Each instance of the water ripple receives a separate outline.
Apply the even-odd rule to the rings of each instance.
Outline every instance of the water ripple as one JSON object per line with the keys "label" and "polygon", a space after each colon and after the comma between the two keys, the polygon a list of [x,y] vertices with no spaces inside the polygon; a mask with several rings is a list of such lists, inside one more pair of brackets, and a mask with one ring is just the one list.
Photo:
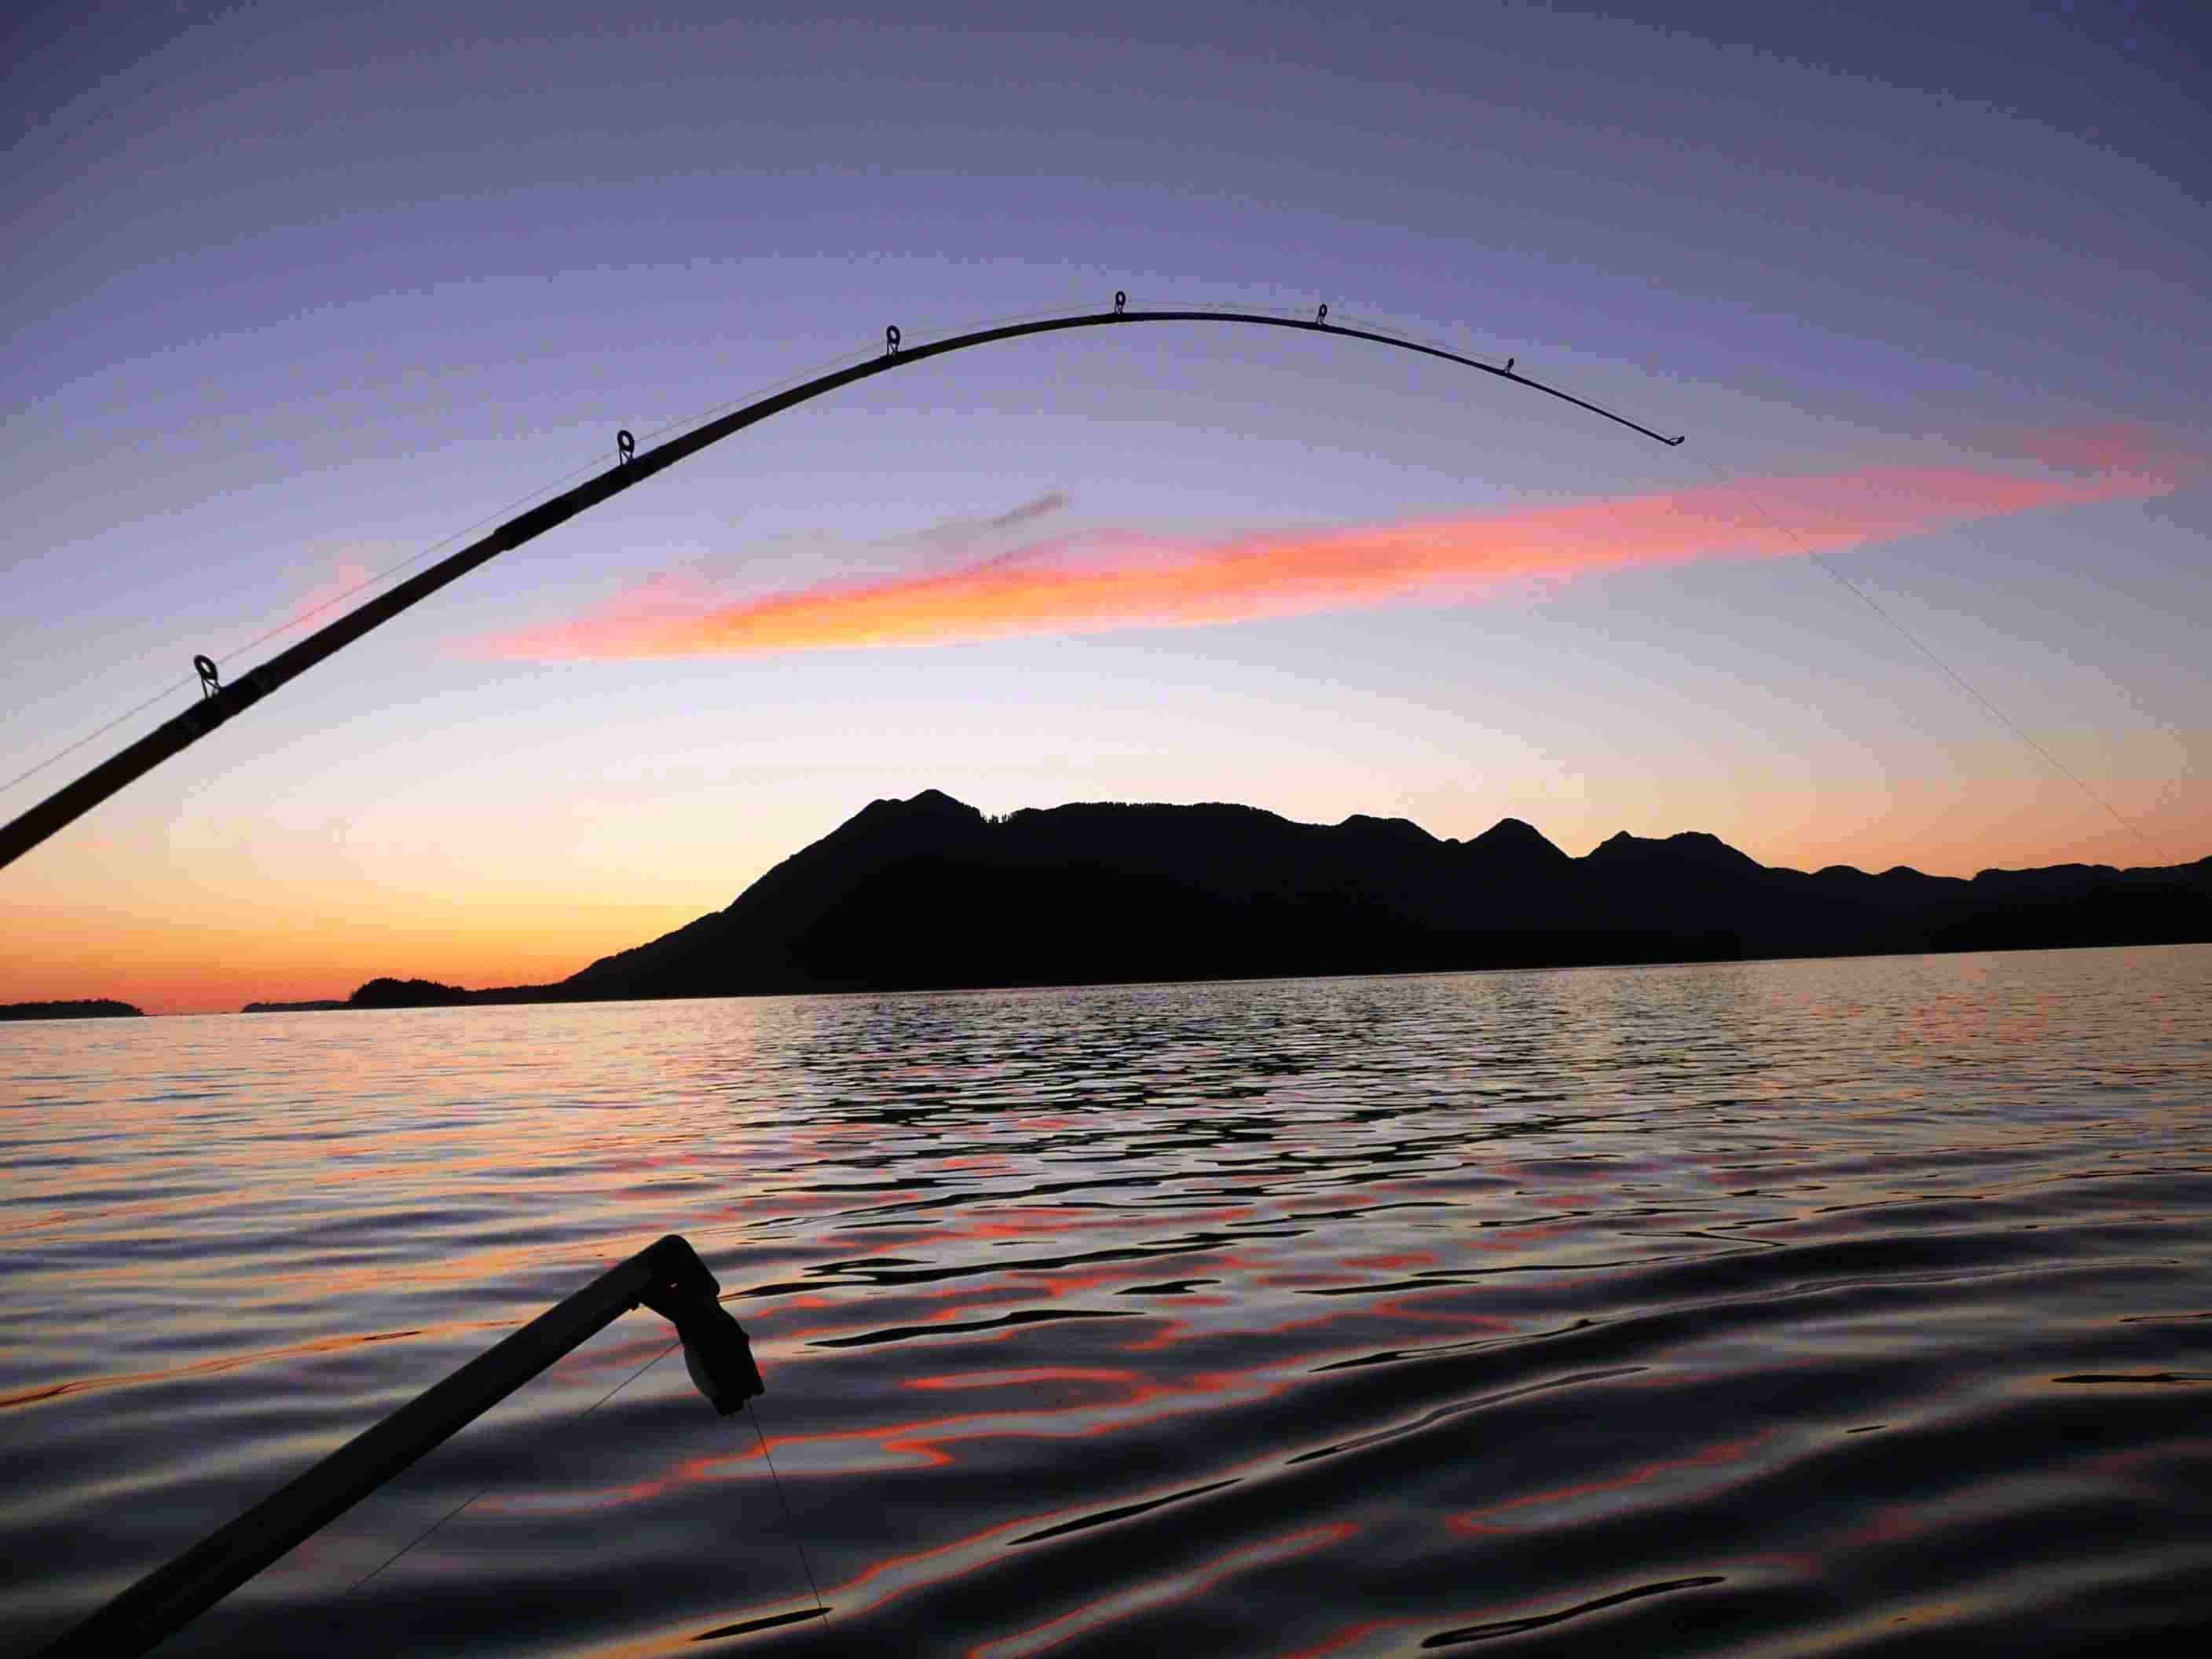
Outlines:
{"label": "water ripple", "polygon": [[714,1419],[647,1314],[619,1322],[191,1626],[165,1652],[802,1653],[1387,1655],[1480,1644],[1717,1653],[2156,1650],[2212,1613],[2212,951],[2194,948],[1259,983],[1,1026],[0,1358],[0,1651],[33,1646],[629,1250],[681,1230],[720,1275],[769,1380],[752,1424]]}

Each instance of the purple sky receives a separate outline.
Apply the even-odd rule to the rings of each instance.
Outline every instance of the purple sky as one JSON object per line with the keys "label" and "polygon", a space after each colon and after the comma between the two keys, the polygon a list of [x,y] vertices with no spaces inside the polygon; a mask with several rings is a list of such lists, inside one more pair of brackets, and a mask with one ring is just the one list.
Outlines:
{"label": "purple sky", "polygon": [[[2211,149],[2201,7],[1896,8],[1887,21],[1771,6],[1652,8],[1665,23],[1529,6],[1424,8],[1397,22],[1283,7],[660,8],[550,3],[530,8],[96,7],[5,23],[6,428],[0,438],[0,777],[19,770],[360,570],[387,567],[640,434],[853,354],[1008,314],[1132,302],[1313,306],[1500,358],[1691,439],[1672,452],[1466,372],[1370,348],[1215,328],[1092,335],[990,349],[883,378],[760,428],[473,576],[141,783],[0,877],[10,996],[128,994],[178,1008],[345,991],[368,970],[473,980],[550,975],[724,903],[761,869],[876,797],[936,785],[991,811],[1077,799],[1243,799],[1309,819],[1396,812],[1462,836],[1513,812],[1577,853],[1613,830],[1711,830],[1771,863],[2147,862],[2212,853],[2206,488],[1988,519],[1856,548],[1832,560],[2142,829],[2124,831],[1814,565],[1789,559],[1628,570],[1498,604],[1408,603],[1224,625],[632,663],[487,660],[470,642],[574,619],[663,570],[746,598],[988,553],[983,520],[1057,491],[1039,534],[1203,539],[1334,531],[1773,479],[2016,458],[2023,434],[2128,425],[2202,459]],[[9,816],[70,775],[67,763],[0,795]],[[184,693],[73,757],[89,761],[183,703]]]}

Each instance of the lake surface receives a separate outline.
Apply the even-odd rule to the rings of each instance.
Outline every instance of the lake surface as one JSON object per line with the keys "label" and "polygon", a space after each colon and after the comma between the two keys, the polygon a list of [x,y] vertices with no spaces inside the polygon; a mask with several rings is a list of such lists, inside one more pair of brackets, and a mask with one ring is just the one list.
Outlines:
{"label": "lake surface", "polygon": [[2184,1649],[2212,1626],[2212,946],[1229,984],[0,1025],[0,1652],[34,1645],[631,1250],[681,1231],[716,1272],[769,1381],[757,1412],[720,1419],[693,1391],[658,1316],[635,1311],[191,1626],[162,1652],[1376,1656],[1430,1650],[1747,1654]]}

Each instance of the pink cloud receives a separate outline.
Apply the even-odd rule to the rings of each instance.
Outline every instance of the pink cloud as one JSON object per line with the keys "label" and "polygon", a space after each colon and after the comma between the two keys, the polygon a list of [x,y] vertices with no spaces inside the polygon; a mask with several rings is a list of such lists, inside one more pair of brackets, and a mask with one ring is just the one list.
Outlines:
{"label": "pink cloud", "polygon": [[330,580],[313,587],[270,626],[272,631],[283,631],[303,623],[327,622],[338,603],[371,580],[374,574],[367,566],[351,562],[341,562]]}
{"label": "pink cloud", "polygon": [[2044,434],[2038,457],[2069,470],[2053,472],[2020,467],[1889,467],[1346,529],[1255,532],[1195,544],[1125,533],[1059,539],[932,571],[830,580],[732,602],[696,579],[667,578],[647,583],[573,621],[481,641],[479,652],[538,660],[600,659],[939,644],[1139,627],[1190,627],[1351,609],[1415,599],[1452,604],[1614,571],[1834,552],[1963,523],[2056,507],[2154,495],[2173,489],[2186,465],[2124,429]]}

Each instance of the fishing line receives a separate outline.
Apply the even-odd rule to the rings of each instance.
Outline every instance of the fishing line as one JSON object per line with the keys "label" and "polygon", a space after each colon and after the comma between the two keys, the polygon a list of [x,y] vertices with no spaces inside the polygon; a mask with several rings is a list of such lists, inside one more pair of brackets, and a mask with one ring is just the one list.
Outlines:
{"label": "fishing line", "polygon": [[[1370,342],[1454,362],[1561,401],[1672,447],[1684,441],[1515,370],[1511,356],[1501,366],[1436,346],[1330,320],[1325,301],[1310,319],[1256,310],[1127,307],[1127,295],[1116,289],[1111,311],[1082,312],[951,335],[905,348],[898,325],[885,326],[884,354],[755,401],[640,454],[628,428],[617,432],[618,463],[547,499],[313,632],[228,685],[222,683],[215,660],[196,657],[203,695],[199,704],[174,716],[0,828],[0,865],[10,862],[308,669],[486,562],[761,420],[895,368],[1004,340],[1106,326],[1206,321],[1246,324]],[[290,619],[226,655],[226,660],[322,612],[447,544],[441,542]]]}
{"label": "fishing line", "polygon": [[[301,626],[330,610],[363,593],[481,529],[502,520],[585,476],[603,464],[603,456],[595,452],[592,458],[392,564],[384,568],[214,659],[225,666],[242,654]],[[643,434],[647,444],[700,424],[752,401],[873,356],[873,347],[849,353],[690,415],[667,422]],[[112,731],[154,705],[198,684],[195,678],[183,678],[168,683],[100,726],[0,782],[2,794]],[[1000,317],[975,326],[993,327],[1060,315],[1066,307]]]}
{"label": "fishing line", "polygon": [[[590,472],[601,463],[596,456],[504,506],[493,509],[465,526],[292,617],[214,659],[224,665],[271,639],[301,626],[325,611],[365,592],[466,537]],[[0,783],[0,793],[4,793],[173,694],[190,688],[198,682],[187,678],[170,683],[103,725]]]}
{"label": "fishing line", "polygon": [[[640,444],[647,444],[702,424],[752,402],[876,356],[873,346],[859,351],[846,353],[738,397],[720,402],[690,416],[675,418],[641,435]],[[1034,321],[1066,314],[1073,301],[1047,309],[1006,315],[970,325],[958,331],[988,329]],[[916,343],[921,343],[922,337],[917,336]]]}
{"label": "fishing line", "polygon": [[[435,1520],[394,1553],[340,1594],[337,1600],[346,1599],[405,1555],[498,1484],[495,1480]],[[667,1357],[681,1342],[680,1337],[623,1379],[576,1417],[579,1422]]]}
{"label": "fishing line", "polygon": [[1747,485],[1727,478],[1709,459],[1705,463],[1723,488],[1734,488],[1778,531],[1814,563],[1844,586],[2063,777],[2070,781],[2124,829],[2139,839],[2155,858],[2163,860],[2171,856],[2140,828],[2119,812],[2111,803],[1944,659],[1858,584],[1811,547],[1796,531],[1781,520]]}
{"label": "fishing line", "polygon": [[763,1454],[787,1522],[787,1527],[802,1564],[819,1618],[826,1624],[830,1611],[823,1603],[801,1538],[772,1462],[767,1440],[755,1404],[748,1401],[746,1409],[754,1423]]}
{"label": "fishing line", "polygon": [[164,687],[105,724],[0,784],[0,793],[11,788],[120,725],[144,709],[193,684],[191,679],[180,679]]}

